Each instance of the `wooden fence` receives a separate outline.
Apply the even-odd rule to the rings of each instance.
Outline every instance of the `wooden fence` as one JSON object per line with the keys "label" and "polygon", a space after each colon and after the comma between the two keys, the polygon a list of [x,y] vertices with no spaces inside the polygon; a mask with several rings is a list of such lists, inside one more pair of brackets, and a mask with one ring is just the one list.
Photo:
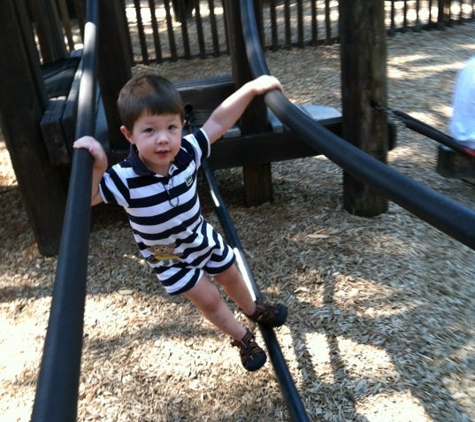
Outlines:
{"label": "wooden fence", "polygon": [[[228,54],[227,40],[222,0],[122,0],[123,17],[127,23],[129,43],[128,50],[133,63],[155,63]],[[262,37],[265,48],[273,50],[333,43],[338,41],[338,0],[261,0],[258,4],[258,15],[262,22]],[[414,30],[441,29],[451,25],[475,20],[475,0],[385,0],[386,16],[385,23],[390,35],[398,31]],[[81,41],[81,34],[74,28],[82,28],[84,11],[83,0],[56,0],[59,15],[62,21],[66,48],[70,50],[76,48]],[[39,40],[43,34],[38,33]]]}

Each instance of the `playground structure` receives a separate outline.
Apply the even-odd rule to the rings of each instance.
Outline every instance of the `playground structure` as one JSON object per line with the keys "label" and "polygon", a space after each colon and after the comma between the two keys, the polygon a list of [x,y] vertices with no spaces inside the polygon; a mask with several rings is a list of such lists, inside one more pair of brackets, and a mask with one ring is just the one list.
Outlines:
{"label": "playground structure", "polygon": [[[1,68],[3,130],[34,233],[41,253],[54,256],[58,251],[67,191],[80,76],[80,50],[71,50],[80,35],[84,19],[84,3],[80,1],[49,0],[44,2],[30,1],[4,5],[1,56],[7,58],[9,65]],[[165,3],[160,15],[161,27],[154,27],[152,10],[147,14],[140,2],[124,1],[126,14],[122,5],[105,2],[104,10],[109,10],[100,18],[107,30],[100,33],[98,74],[100,87],[98,115],[96,121],[96,136],[104,142],[112,162],[125,155],[128,146],[118,130],[120,124],[115,108],[116,93],[130,76],[130,69],[136,63],[232,53],[232,74],[216,80],[180,81],[178,85],[186,102],[198,104],[193,107],[197,119],[200,110],[210,109],[250,75],[241,64],[242,45],[237,45],[232,36],[240,28],[224,19],[219,23],[212,11],[222,3],[210,1],[198,2],[208,5],[208,15],[199,15],[199,8],[194,7],[196,27],[185,19],[181,24],[181,32],[173,29],[175,20],[173,10],[180,16],[179,10],[199,3],[188,1]],[[257,115],[251,108],[241,122],[241,138],[229,139],[225,145],[216,146],[211,163],[213,167],[244,166],[247,205],[256,205],[272,199],[272,187],[268,163],[316,154],[315,150],[289,131],[271,133],[266,122],[265,106],[255,103]],[[338,36],[337,14],[333,2],[296,2],[272,0],[260,3],[256,14],[259,22],[270,16],[270,23],[260,33],[265,39],[266,48],[273,49],[333,42]],[[389,32],[426,28],[440,28],[474,18],[474,2],[437,0],[421,2],[384,1],[384,25]],[[461,157],[448,151],[440,173],[457,178],[456,165]],[[219,27],[229,35],[218,39],[227,41],[223,47],[208,46],[207,39],[216,40]],[[340,134],[341,118],[333,118],[322,123],[335,133]],[[67,8],[73,4],[79,27],[75,29],[68,17]],[[394,146],[395,135],[393,122],[389,121],[388,150]],[[36,38],[41,46],[38,53],[31,27],[30,14],[34,15]],[[276,21],[277,17],[285,22],[284,38],[280,37]],[[131,24],[137,28],[139,43],[131,44]],[[200,41],[195,51],[191,42],[194,35]],[[311,17],[310,24],[302,18],[308,13]],[[206,22],[212,32],[206,32]],[[250,139],[251,133],[260,139]],[[64,32],[67,43],[60,37]]]}
{"label": "playground structure", "polygon": [[[315,126],[314,122],[306,116],[296,115],[294,110],[288,109],[289,106],[280,98],[272,98],[274,95],[269,94],[266,98],[270,103],[273,109],[276,108],[276,114],[288,125],[295,128],[295,132],[302,132],[302,139],[311,139],[312,137],[313,130],[316,130],[316,133],[321,133],[323,141],[315,141],[319,150],[320,150],[330,157],[335,157],[335,159],[338,163],[338,156],[341,155],[341,151],[338,155],[335,151],[339,148],[344,148],[342,143],[338,143],[337,138],[331,136],[326,132],[321,130],[321,126]],[[430,210],[418,207],[417,201],[411,201],[410,199],[398,197],[397,193],[391,192],[391,189],[386,190],[385,182],[383,181],[377,186],[387,193],[392,193],[395,200],[395,202],[407,200],[408,210],[413,206],[418,209],[415,213],[424,217],[424,213]],[[352,159],[357,163],[363,162],[368,164],[369,166],[375,164],[372,160],[366,161],[367,160],[364,156],[360,156],[357,152],[350,148],[350,152],[358,157],[358,159]],[[265,68],[259,70],[259,64],[262,65],[262,58],[258,55],[256,64],[254,59],[253,69],[254,77],[261,71],[266,71]],[[361,179],[365,180],[365,177],[371,184],[371,178],[375,179],[374,175],[365,175],[363,171],[361,174],[357,168],[351,168],[351,172],[358,174]],[[246,42],[246,46],[258,44],[256,40],[256,34],[252,26],[246,28],[246,33],[255,35],[250,42]],[[243,15],[245,17],[247,12],[248,17],[244,19],[244,24],[253,20],[251,15],[250,17],[250,12],[249,5],[247,5],[247,10],[245,7]],[[469,242],[473,237],[472,233],[470,232],[467,237],[458,237],[466,243]],[[460,210],[459,208],[453,206],[453,204],[446,204],[447,208],[445,210],[449,211]],[[413,189],[413,193],[418,193],[418,187],[412,185],[408,182],[407,186]],[[340,159],[342,166],[346,169],[350,166]],[[330,142],[336,142],[335,148],[330,147],[329,148]],[[449,226],[449,232],[452,230],[458,232],[457,228]],[[421,191],[429,197],[432,195],[425,191]],[[433,197],[434,200],[438,201],[442,198],[437,197]],[[66,222],[65,227],[70,227],[71,223]],[[383,171],[383,167],[375,169]],[[82,202],[87,202],[83,196]],[[347,10],[348,16],[352,14]],[[75,188],[70,191],[76,192]],[[328,141],[328,146],[324,141]],[[87,194],[85,198],[89,198]],[[88,194],[87,188],[86,193]]]}

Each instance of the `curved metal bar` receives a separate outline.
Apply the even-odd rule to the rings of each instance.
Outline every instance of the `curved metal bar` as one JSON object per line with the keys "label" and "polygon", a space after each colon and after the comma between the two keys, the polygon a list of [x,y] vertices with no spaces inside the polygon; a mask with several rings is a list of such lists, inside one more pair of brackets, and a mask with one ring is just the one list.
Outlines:
{"label": "curved metal bar", "polygon": [[[32,422],[46,422],[57,421],[72,422],[76,420],[80,373],[86,288],[90,216],[91,215],[92,159],[87,150],[79,150],[74,153],[66,208],[49,320],[32,415]],[[76,137],[87,135],[94,135],[97,39],[98,0],[88,0],[82,73],[79,92]]]}
{"label": "curved metal bar", "polygon": [[[367,184],[424,221],[469,247],[475,250],[475,212],[401,174],[395,170],[375,159],[331,132],[302,112],[285,97],[281,92],[273,91],[265,94],[265,102],[281,121],[295,132],[306,142],[363,183]],[[257,29],[252,0],[241,0],[241,9],[244,35],[247,54],[253,76],[257,77],[263,74],[269,74],[264,58]]]}
{"label": "curved metal bar", "polygon": [[[286,403],[292,421],[305,422],[309,420],[304,407],[289,371],[274,332],[272,328],[259,324],[259,327],[265,342]],[[237,263],[238,267],[250,289],[258,299],[261,295],[259,289],[253,277],[243,251],[243,249],[223,200],[219,192],[214,175],[206,159],[202,166],[204,175],[210,189],[210,193],[214,202],[215,210],[228,242],[233,249],[237,257]]]}

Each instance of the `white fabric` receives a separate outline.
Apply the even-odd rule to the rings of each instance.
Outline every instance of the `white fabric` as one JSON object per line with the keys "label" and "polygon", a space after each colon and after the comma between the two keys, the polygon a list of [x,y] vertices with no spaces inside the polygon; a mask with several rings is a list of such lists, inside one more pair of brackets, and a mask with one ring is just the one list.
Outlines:
{"label": "white fabric", "polygon": [[450,132],[453,138],[461,142],[475,141],[475,56],[467,61],[463,69],[457,74],[456,83],[453,96],[453,115],[450,122],[449,127]]}

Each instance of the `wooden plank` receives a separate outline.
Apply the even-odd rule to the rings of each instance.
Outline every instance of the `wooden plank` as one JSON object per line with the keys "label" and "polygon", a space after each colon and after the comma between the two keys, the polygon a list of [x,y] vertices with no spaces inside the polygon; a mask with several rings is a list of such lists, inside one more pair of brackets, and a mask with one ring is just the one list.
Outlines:
{"label": "wooden plank", "polygon": [[[72,82],[70,87],[62,116],[60,118],[61,128],[64,136],[63,143],[68,152],[69,157],[72,157],[72,147],[76,134],[76,122],[78,105],[79,95],[80,81],[82,73],[82,59],[77,68]],[[82,51],[76,51],[74,54],[81,58],[82,56]]]}
{"label": "wooden plank", "polygon": [[79,82],[81,71],[78,67],[81,59],[76,52],[73,57],[55,62],[43,67],[43,73],[48,93],[51,97],[40,123],[41,129],[50,160],[51,164],[55,166],[63,165],[67,165],[71,163],[72,144],[74,140],[79,86]]}
{"label": "wooden plank", "polygon": [[[262,164],[288,160],[319,155],[321,153],[310,146],[291,131],[287,130],[279,133],[273,133],[269,131],[250,135],[245,135],[234,137],[224,138],[213,144],[209,163],[213,169],[220,169],[236,167],[253,166],[259,166]],[[323,126],[337,135],[341,137],[341,118],[336,118],[319,121]],[[130,149],[126,148],[121,150],[109,150],[108,155],[110,162],[117,162],[127,157]]]}
{"label": "wooden plank", "polygon": [[36,24],[38,36],[38,40],[40,45],[43,62],[46,63],[54,62],[67,56],[67,52],[60,19],[56,3],[54,0],[47,0],[37,1],[29,0],[30,7],[33,17],[33,19]]}
{"label": "wooden plank", "polygon": [[223,139],[213,144],[211,155],[209,159],[210,164],[214,169],[236,167],[254,166],[258,167],[266,163],[275,162],[304,157],[318,155],[318,152],[301,140],[293,132],[288,131],[275,134],[270,132]]}
{"label": "wooden plank", "polygon": [[57,1],[61,18],[62,24],[64,28],[65,36],[68,42],[68,47],[70,51],[74,50],[74,42],[72,34],[72,29],[71,24],[68,7],[66,0],[59,0]]}
{"label": "wooden plank", "polygon": [[473,184],[475,183],[475,158],[465,156],[444,145],[439,145],[438,150],[437,168],[436,169],[437,173],[446,178],[454,178],[468,181]]}
{"label": "wooden plank", "polygon": [[181,96],[185,106],[191,106],[193,110],[213,110],[230,95],[234,92],[235,86],[231,76],[223,76],[179,81],[174,83],[174,84]]}
{"label": "wooden plank", "polygon": [[80,61],[80,57],[75,57],[73,56],[40,66],[42,73],[44,82],[49,98],[53,98],[68,95],[70,88]]}
{"label": "wooden plank", "polygon": [[43,136],[44,142],[46,146],[51,164],[56,166],[70,163],[70,158],[61,124],[61,120],[66,104],[66,97],[59,97],[50,101],[46,110],[40,122],[41,131]]}

